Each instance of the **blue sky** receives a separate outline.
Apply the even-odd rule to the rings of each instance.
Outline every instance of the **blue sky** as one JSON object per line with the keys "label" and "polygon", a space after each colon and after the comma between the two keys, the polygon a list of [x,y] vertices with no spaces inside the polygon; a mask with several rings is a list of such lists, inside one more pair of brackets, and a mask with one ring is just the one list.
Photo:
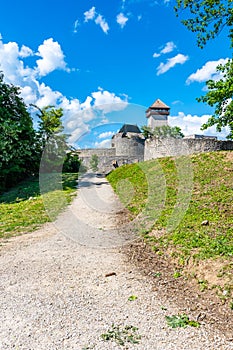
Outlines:
{"label": "blue sky", "polygon": [[[176,17],[173,9],[174,1],[131,0],[61,1],[48,1],[33,2],[26,0],[14,3],[3,1],[0,13],[0,70],[4,72],[6,82],[18,85],[22,88],[22,95],[27,104],[34,103],[41,107],[50,104],[64,108],[64,124],[67,132],[71,135],[70,142],[77,145],[99,147],[108,145],[110,135],[124,122],[142,125],[146,124],[145,109],[159,98],[171,107],[170,125],[179,125],[185,134],[200,133],[200,125],[207,120],[212,111],[209,106],[196,102],[196,98],[205,93],[205,81],[211,78],[218,79],[216,72],[216,65],[224,62],[231,54],[228,41],[224,32],[215,40],[208,43],[206,47],[202,50],[197,47],[195,34],[188,31],[180,22],[181,18]],[[216,134],[214,127],[204,133],[211,135]],[[222,137],[227,134],[227,130],[223,130]],[[105,125],[93,130],[98,124]]]}

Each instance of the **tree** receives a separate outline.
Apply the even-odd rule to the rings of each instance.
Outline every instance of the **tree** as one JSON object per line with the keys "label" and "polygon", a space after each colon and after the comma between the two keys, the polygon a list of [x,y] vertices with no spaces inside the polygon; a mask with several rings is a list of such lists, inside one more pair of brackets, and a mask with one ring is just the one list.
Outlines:
{"label": "tree", "polygon": [[4,77],[2,73],[0,73],[0,147],[1,151],[0,156],[0,190],[2,191],[10,187],[27,176],[35,172],[37,167],[38,151],[35,132],[33,128],[33,123],[25,104],[20,96],[20,89],[12,85],[4,83]]}
{"label": "tree", "polygon": [[149,138],[152,137],[153,133],[153,131],[151,127],[145,125],[144,124],[141,128],[143,135],[147,140]]}
{"label": "tree", "polygon": [[66,156],[65,160],[63,164],[63,172],[70,173],[80,172],[79,171],[81,165],[81,161],[79,158],[78,154],[72,151],[71,151],[67,153]]}
{"label": "tree", "polygon": [[96,172],[98,169],[98,156],[95,154],[93,154],[90,161],[90,166],[92,170],[92,171]]}
{"label": "tree", "polygon": [[42,108],[40,108],[37,106],[33,104],[30,105],[34,107],[40,112],[36,114],[39,119],[38,128],[37,134],[41,143],[41,147],[43,148],[53,137],[57,135],[61,135],[61,134],[64,129],[61,119],[63,115],[63,111],[62,108],[57,108],[57,109],[53,106],[49,105]]}
{"label": "tree", "polygon": [[226,137],[229,139],[233,139],[233,84],[233,60],[228,60],[227,64],[219,66],[218,69],[223,74],[223,78],[217,81],[210,80],[206,82],[206,84],[209,90],[205,96],[198,98],[198,101],[201,101],[207,103],[211,106],[215,106],[215,111],[211,118],[206,123],[202,125],[202,130],[206,129],[211,126],[216,125],[216,130],[221,132],[222,127],[228,126],[230,130],[230,134]]}
{"label": "tree", "polygon": [[[189,10],[190,18],[181,20],[182,22],[190,31],[197,33],[197,43],[200,48],[203,48],[210,39],[214,39],[225,27],[227,30],[231,49],[233,46],[233,11],[232,0],[177,0],[177,5],[175,8],[177,15],[184,12],[179,10]],[[222,127],[229,126],[230,130],[230,134],[226,137],[233,139],[233,67],[233,57],[224,65],[219,65],[216,71],[220,73],[221,79],[217,81],[209,80],[206,83],[208,90],[205,96],[196,99],[200,102],[208,103],[212,107],[214,107],[214,112],[211,118],[202,127],[202,129],[206,129],[211,126],[216,125],[217,131],[221,131]]]}
{"label": "tree", "polygon": [[151,127],[145,126],[142,127],[143,133],[146,139],[147,138],[153,137],[162,138],[167,138],[169,137],[178,139],[179,138],[183,138],[184,136],[184,135],[181,131],[180,127],[176,126],[172,127],[168,125],[165,125],[160,127],[155,127],[153,130]]}
{"label": "tree", "polygon": [[182,22],[187,28],[193,32],[197,33],[197,43],[199,47],[203,48],[209,39],[213,39],[226,27],[228,31],[228,35],[232,48],[233,44],[233,31],[232,27],[233,23],[233,11],[232,0],[176,0],[177,4],[175,11],[177,15],[185,12],[180,10],[186,10],[186,14],[188,9],[191,17],[187,19],[183,19]]}
{"label": "tree", "polygon": [[43,151],[43,155],[40,168],[44,172],[49,172],[60,169],[66,157],[67,152],[69,148],[66,141],[68,135],[62,133],[64,129],[61,119],[63,115],[63,111],[62,108],[56,108],[53,106],[46,106],[42,108],[42,109],[34,105],[33,106],[40,111],[37,115],[39,119],[37,135],[38,139],[41,149],[41,154]]}

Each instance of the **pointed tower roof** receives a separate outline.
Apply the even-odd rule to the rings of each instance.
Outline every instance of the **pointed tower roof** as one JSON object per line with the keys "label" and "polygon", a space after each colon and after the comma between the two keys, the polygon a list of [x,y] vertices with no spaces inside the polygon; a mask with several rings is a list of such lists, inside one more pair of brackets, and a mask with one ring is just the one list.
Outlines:
{"label": "pointed tower roof", "polygon": [[163,102],[159,99],[158,99],[148,108],[153,109],[170,109],[170,107],[168,106]]}

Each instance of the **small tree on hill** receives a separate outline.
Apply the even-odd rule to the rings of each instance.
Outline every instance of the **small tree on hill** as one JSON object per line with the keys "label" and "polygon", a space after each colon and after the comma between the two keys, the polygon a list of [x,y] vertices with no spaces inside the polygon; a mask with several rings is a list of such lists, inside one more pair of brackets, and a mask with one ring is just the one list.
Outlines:
{"label": "small tree on hill", "polygon": [[151,138],[155,137],[160,138],[167,138],[171,137],[172,138],[180,139],[184,137],[184,135],[181,130],[180,127],[176,126],[173,127],[166,125],[159,127],[155,127],[153,130],[151,127],[145,126],[142,127],[143,133],[146,139],[147,138]]}
{"label": "small tree on hill", "polygon": [[38,139],[41,149],[41,155],[43,151],[43,156],[41,164],[41,171],[45,172],[49,172],[55,170],[59,170],[67,156],[67,151],[70,149],[66,142],[68,135],[63,133],[64,127],[63,127],[61,119],[63,115],[63,111],[62,108],[56,108],[53,106],[46,106],[42,108],[42,109],[34,105],[33,105],[39,112],[37,115],[39,119],[37,135]]}
{"label": "small tree on hill", "polygon": [[98,169],[98,156],[95,154],[93,154],[90,161],[90,166],[92,170],[92,171],[96,172]]}

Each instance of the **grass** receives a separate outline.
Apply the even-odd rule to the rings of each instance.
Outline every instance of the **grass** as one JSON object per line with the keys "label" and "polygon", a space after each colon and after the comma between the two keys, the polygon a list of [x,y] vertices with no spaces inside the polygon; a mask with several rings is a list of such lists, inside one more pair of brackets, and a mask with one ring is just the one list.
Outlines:
{"label": "grass", "polygon": [[[32,178],[22,182],[17,186],[0,196],[0,238],[6,238],[11,236],[33,231],[44,223],[55,219],[58,214],[67,204],[71,202],[74,193],[76,189],[78,174],[63,174],[61,178],[57,178],[58,182],[53,186],[50,186],[51,188],[44,186],[43,196],[40,192],[39,179],[37,178]],[[52,184],[53,182],[51,176],[54,180],[54,175],[47,175],[46,182]],[[49,213],[45,210],[45,207],[50,208]]]}
{"label": "grass", "polygon": [[112,172],[108,175],[108,179],[110,182],[113,188],[118,195],[120,199],[134,215],[137,215],[144,208],[147,197],[148,189],[148,185],[146,181],[146,177],[141,167],[137,164],[131,164],[129,165],[124,165]]}
{"label": "grass", "polygon": [[215,288],[216,293],[225,304],[226,300],[232,310],[233,286],[233,265],[232,261],[233,253],[233,188],[232,184],[233,166],[233,151],[221,151],[176,158],[168,157],[130,165],[118,168],[107,177],[117,194],[121,194],[120,185],[122,180],[127,181],[133,195],[123,202],[132,214],[133,218],[144,217],[144,221],[140,218],[141,226],[136,228],[145,241],[157,255],[163,259],[168,256],[174,265],[173,278],[194,278],[201,292]]}
{"label": "grass", "polygon": [[[153,223],[148,230],[142,231],[146,240],[154,245],[156,250],[171,249],[174,255],[179,256],[181,261],[189,256],[199,259],[204,259],[221,257],[228,259],[232,258],[233,254],[233,211],[232,204],[233,198],[232,175],[233,167],[232,162],[232,158],[228,157],[232,152],[226,152],[212,152],[189,156],[188,158],[193,170],[193,188],[188,206],[184,213],[184,215],[173,230],[169,230],[169,223],[177,201],[179,188],[179,177],[176,162],[173,158],[163,158],[142,163],[127,165],[115,170],[107,177],[115,190],[117,190],[117,183],[123,179],[130,181],[134,189],[134,194],[127,206],[133,215],[137,215],[145,210],[153,187],[161,187],[159,201],[154,203]],[[153,235],[149,234],[153,229],[163,234]],[[154,180],[151,184],[148,175],[153,173]],[[202,224],[203,220],[209,220],[209,225],[202,226]],[[153,193],[153,198],[158,198]]]}

